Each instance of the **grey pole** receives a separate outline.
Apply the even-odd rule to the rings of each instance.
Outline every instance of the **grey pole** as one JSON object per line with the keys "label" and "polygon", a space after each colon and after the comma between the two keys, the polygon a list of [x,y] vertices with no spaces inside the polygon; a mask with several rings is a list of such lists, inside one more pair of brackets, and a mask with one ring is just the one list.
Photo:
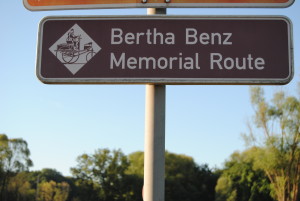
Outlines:
{"label": "grey pole", "polygon": [[146,85],[146,95],[145,128],[145,139],[144,162],[144,186],[143,193],[144,201],[164,201],[165,181],[165,120],[165,85]]}
{"label": "grey pole", "polygon": [[[145,126],[144,170],[144,178],[143,197],[144,201],[164,201],[165,181],[165,109],[166,89],[165,85],[150,85],[146,85]],[[147,15],[162,14],[166,14],[166,8],[147,8]]]}

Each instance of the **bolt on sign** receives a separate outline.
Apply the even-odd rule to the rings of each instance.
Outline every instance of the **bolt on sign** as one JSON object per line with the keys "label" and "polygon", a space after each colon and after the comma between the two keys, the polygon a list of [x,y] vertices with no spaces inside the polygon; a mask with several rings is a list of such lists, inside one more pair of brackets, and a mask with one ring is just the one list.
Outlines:
{"label": "bolt on sign", "polygon": [[287,7],[293,4],[295,0],[23,0],[23,3],[26,8],[30,10],[48,10],[71,9],[86,9],[109,8],[133,8],[131,7],[146,8],[183,8],[194,7],[192,8],[201,7]]}
{"label": "bolt on sign", "polygon": [[119,84],[259,84],[286,84],[293,78],[293,51],[291,29],[291,23],[288,18],[280,16],[261,17],[245,16],[234,17],[230,16],[209,17],[201,16],[118,16],[85,17],[47,17],[42,20],[39,27],[37,65],[37,76],[43,83]]}

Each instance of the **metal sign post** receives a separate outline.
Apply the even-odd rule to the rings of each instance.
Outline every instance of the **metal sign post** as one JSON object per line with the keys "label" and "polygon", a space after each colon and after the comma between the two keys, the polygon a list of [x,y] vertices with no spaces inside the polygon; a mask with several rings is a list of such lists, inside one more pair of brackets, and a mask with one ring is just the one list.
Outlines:
{"label": "metal sign post", "polygon": [[164,201],[165,182],[165,178],[164,174],[165,170],[165,89],[165,85],[146,85],[145,125],[145,135],[144,158],[144,186],[143,193],[144,201]]}
{"label": "metal sign post", "polygon": [[[146,85],[145,126],[144,170],[144,182],[143,197],[144,201],[164,201],[165,181],[165,105],[166,89],[165,85],[150,85]],[[166,14],[166,9],[162,8],[162,9],[149,8],[147,11],[147,15],[162,14]]]}

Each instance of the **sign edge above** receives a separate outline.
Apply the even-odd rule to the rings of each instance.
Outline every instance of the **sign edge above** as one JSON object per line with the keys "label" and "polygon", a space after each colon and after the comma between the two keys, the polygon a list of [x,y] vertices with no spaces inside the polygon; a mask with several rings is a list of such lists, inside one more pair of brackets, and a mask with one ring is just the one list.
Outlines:
{"label": "sign edge above", "polygon": [[25,8],[31,11],[37,11],[60,10],[67,10],[90,9],[101,9],[134,8],[286,8],[292,6],[296,0],[289,0],[285,3],[171,3],[173,2],[167,3],[140,3],[116,4],[97,4],[75,5],[67,5],[45,6],[31,6],[28,2],[28,0],[23,0],[23,4]]}

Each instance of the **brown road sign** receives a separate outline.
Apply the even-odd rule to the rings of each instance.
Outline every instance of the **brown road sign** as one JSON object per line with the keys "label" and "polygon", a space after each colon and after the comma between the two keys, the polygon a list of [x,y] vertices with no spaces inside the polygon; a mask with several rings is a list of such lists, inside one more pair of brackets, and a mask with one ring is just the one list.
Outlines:
{"label": "brown road sign", "polygon": [[291,24],[290,20],[281,16],[273,16],[265,17],[241,16],[237,17],[227,16],[210,17],[200,16],[105,16],[91,17],[47,17],[41,21],[39,29],[37,65],[37,75],[43,83],[128,84],[145,84],[149,83],[160,84],[286,84],[293,78],[293,52]]}
{"label": "brown road sign", "polygon": [[108,8],[128,8],[132,7],[147,8],[158,8],[156,7],[165,8],[200,7],[287,7],[293,4],[294,0],[23,0],[24,5],[27,9],[32,10],[47,10],[70,9],[85,9]]}

